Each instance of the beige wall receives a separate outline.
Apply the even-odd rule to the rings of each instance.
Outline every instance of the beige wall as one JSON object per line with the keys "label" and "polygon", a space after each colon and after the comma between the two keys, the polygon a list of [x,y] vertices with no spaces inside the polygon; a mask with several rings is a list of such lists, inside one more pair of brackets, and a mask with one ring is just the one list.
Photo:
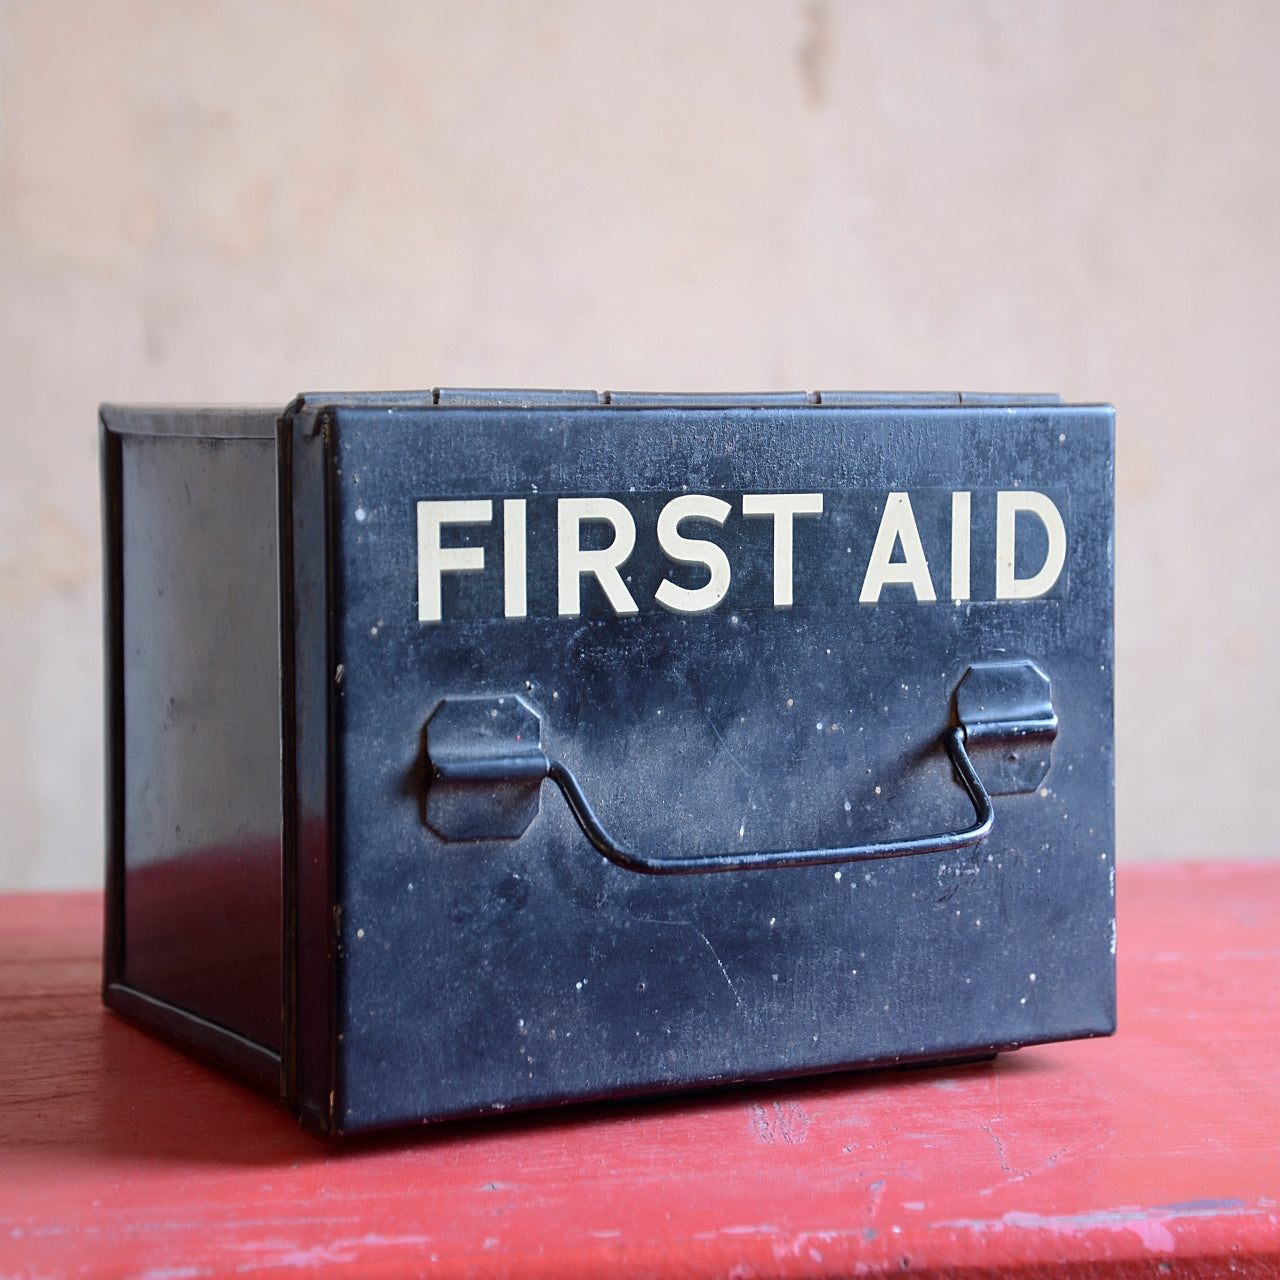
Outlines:
{"label": "beige wall", "polygon": [[0,885],[95,884],[101,870],[100,611],[95,406],[100,399],[276,402],[301,389],[485,384],[657,388],[908,388],[1050,390],[1118,405],[1118,785],[1121,858],[1280,854],[1272,766],[1280,698],[1275,632],[1280,620],[1280,468],[1272,366],[1280,345],[1280,7],[1272,3],[1042,2],[383,4],[315,2],[192,4],[0,0]]}

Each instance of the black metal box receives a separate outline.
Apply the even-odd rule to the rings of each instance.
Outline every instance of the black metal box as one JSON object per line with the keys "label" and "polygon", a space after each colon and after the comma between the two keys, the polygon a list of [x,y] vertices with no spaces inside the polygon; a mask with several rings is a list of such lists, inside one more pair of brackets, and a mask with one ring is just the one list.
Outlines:
{"label": "black metal box", "polygon": [[344,1133],[507,1109],[861,1067],[957,1059],[1114,1030],[1112,630],[1113,410],[1038,397],[808,395],[744,397],[442,391],[408,396],[302,396],[284,411],[103,408],[108,758],[107,1004],[277,1092],[313,1127]]}

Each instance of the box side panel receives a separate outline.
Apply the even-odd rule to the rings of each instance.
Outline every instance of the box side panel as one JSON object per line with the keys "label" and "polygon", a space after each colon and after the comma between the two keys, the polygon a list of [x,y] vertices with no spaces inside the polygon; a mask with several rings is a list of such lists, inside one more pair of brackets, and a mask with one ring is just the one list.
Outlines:
{"label": "box side panel", "polygon": [[109,908],[113,914],[106,978],[108,1003],[278,1089],[282,1016],[282,944],[278,591],[274,446],[263,413],[220,414],[206,422],[171,410],[157,416],[109,410],[104,415],[104,466],[107,494],[108,705],[110,718]]}
{"label": "box side panel", "polygon": [[109,409],[102,409],[99,420],[103,583],[104,753],[104,826],[105,870],[103,964],[104,997],[121,980],[123,963],[124,741],[122,633],[122,588],[120,483],[121,434],[109,422]]}

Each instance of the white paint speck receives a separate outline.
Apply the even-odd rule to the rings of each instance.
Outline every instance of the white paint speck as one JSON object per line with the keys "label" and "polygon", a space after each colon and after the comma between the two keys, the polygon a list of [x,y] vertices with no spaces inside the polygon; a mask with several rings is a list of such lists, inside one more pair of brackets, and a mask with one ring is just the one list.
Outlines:
{"label": "white paint speck", "polygon": [[835,881],[839,882],[842,878],[842,873],[839,869],[834,872],[834,877]]}
{"label": "white paint speck", "polygon": [[846,799],[843,806],[845,812],[851,812],[852,806],[850,800]]}
{"label": "white paint speck", "polygon": [[354,515],[357,522],[362,523],[367,519],[367,511],[362,507],[358,507],[355,512]]}

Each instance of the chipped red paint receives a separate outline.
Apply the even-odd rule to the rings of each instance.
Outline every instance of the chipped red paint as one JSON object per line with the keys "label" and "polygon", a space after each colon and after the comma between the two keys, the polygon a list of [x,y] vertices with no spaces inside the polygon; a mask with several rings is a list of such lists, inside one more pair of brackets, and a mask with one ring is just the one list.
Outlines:
{"label": "chipped red paint", "polygon": [[100,900],[95,894],[0,898],[0,1275],[205,1276],[261,1270],[342,1275],[767,1277],[904,1274],[1063,1276],[1280,1276],[1280,865],[1127,868],[1120,873],[1120,1035],[1115,1039],[1034,1048],[968,1068],[835,1077],[670,1102],[602,1107],[470,1123],[330,1147],[300,1132],[283,1108],[124,1024],[97,1004]]}

